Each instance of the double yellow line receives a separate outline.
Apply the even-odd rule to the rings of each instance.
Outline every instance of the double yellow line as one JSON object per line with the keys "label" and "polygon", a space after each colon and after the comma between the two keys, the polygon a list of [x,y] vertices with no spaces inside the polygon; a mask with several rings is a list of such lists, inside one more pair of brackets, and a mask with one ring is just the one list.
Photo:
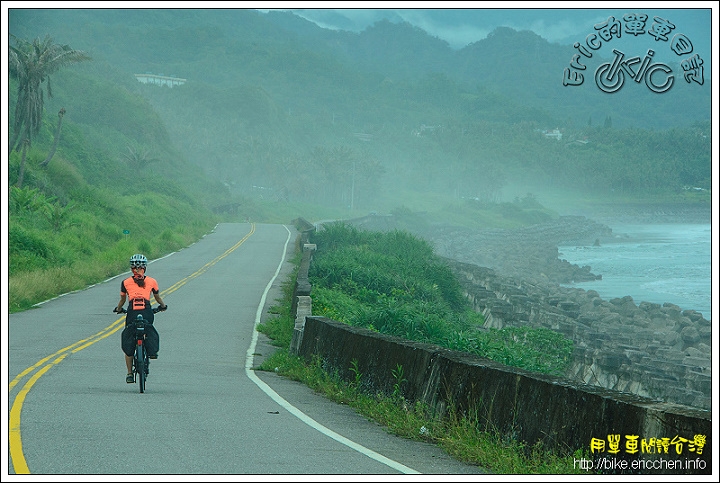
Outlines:
{"label": "double yellow line", "polygon": [[[23,453],[20,426],[20,418],[23,404],[26,397],[32,387],[49,369],[63,361],[69,355],[78,352],[116,332],[124,326],[124,317],[121,317],[108,327],[89,337],[76,342],[40,360],[17,375],[9,384],[9,391],[19,384],[25,377],[34,372],[15,397],[9,416],[9,447],[10,457],[16,474],[31,474]],[[177,290],[191,280],[203,274],[211,267],[230,254],[245,242],[255,231],[255,224],[252,222],[250,232],[234,245],[219,256],[209,262],[192,274],[179,281],[163,292],[163,297]]]}

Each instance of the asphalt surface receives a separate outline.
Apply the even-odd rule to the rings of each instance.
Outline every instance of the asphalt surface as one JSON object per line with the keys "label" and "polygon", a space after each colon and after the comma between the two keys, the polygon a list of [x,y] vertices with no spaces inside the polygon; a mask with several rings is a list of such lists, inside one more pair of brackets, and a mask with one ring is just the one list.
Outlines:
{"label": "asphalt surface", "polygon": [[289,261],[297,235],[292,225],[219,224],[214,231],[193,245],[149,264],[147,274],[157,279],[168,311],[156,314],[155,324],[160,334],[159,358],[151,363],[146,392],[140,395],[137,384],[127,384],[119,337],[124,318],[112,312],[124,274],[88,288],[50,300],[33,309],[9,316],[7,357],[8,377],[8,477],[17,474],[48,475],[175,475],[172,480],[195,479],[202,474],[207,481],[223,475],[254,475],[254,479],[301,475],[338,475],[358,480],[397,475],[446,475],[440,479],[456,479],[486,473],[483,469],[455,461],[433,444],[409,441],[392,435],[350,408],[332,402],[303,385],[268,372],[252,369],[276,349],[254,329],[281,294],[281,286],[293,268]]}

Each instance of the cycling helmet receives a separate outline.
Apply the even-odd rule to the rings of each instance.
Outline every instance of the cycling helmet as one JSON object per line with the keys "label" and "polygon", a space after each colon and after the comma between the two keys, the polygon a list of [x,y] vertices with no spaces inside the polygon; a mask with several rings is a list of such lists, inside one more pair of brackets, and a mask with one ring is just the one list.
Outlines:
{"label": "cycling helmet", "polygon": [[147,259],[144,255],[140,254],[134,254],[130,259],[130,267],[133,268],[141,268],[146,269],[147,265]]}

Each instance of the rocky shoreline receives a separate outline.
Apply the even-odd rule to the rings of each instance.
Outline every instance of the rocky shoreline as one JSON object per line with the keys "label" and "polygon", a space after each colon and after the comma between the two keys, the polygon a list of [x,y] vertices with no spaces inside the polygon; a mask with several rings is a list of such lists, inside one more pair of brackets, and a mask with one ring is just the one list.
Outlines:
{"label": "rocky shoreline", "polygon": [[712,223],[712,214],[710,205],[700,204],[675,204],[667,203],[661,204],[637,203],[624,205],[608,204],[594,204],[590,207],[580,207],[574,210],[568,210],[567,214],[584,216],[597,222],[608,224],[675,223]]}
{"label": "rocky shoreline", "polygon": [[[477,310],[485,315],[485,329],[527,325],[560,331],[575,342],[574,360],[566,376],[575,381],[652,398],[665,402],[709,410],[711,403],[711,323],[695,310],[684,310],[673,304],[636,303],[630,296],[605,301],[593,290],[562,287],[561,284],[600,279],[601,275],[592,273],[592,267],[579,267],[559,258],[558,245],[586,245],[611,241],[614,236],[609,226],[581,215],[566,215],[550,222],[511,230],[474,231],[450,226],[423,226],[411,231],[433,243],[437,254],[447,259],[463,282],[466,294]],[[620,213],[597,212],[600,218],[636,222],[666,221],[671,217],[683,222],[709,223],[709,210],[695,207],[633,206]],[[393,222],[386,217],[370,216],[350,221],[357,226],[373,230],[393,229]]]}
{"label": "rocky shoreline", "polygon": [[582,216],[564,216],[555,221],[512,230],[496,230],[474,231],[453,227],[437,227],[420,234],[434,244],[436,253],[447,258],[492,268],[506,276],[532,280],[536,282],[567,283],[588,281],[600,279],[601,275],[593,274],[589,266],[580,267],[559,258],[558,246],[562,244],[585,245],[605,242],[613,238],[612,229],[603,224],[592,221]]}

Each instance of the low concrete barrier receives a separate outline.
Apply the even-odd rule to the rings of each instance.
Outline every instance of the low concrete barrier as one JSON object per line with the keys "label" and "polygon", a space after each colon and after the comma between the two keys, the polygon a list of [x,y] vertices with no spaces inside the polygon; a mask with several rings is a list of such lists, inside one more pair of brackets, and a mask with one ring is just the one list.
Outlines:
{"label": "low concrete barrier", "polygon": [[295,318],[295,325],[291,341],[290,348],[291,353],[297,353],[302,340],[305,320],[305,317],[312,315],[312,301],[310,295],[312,287],[309,281],[308,273],[313,254],[317,248],[315,244],[308,243],[310,233],[315,229],[313,224],[302,218],[298,218],[292,221],[296,227],[300,232],[300,243],[302,250],[301,260],[299,265],[292,298],[291,309],[291,313]]}
{"label": "low concrete barrier", "polygon": [[526,443],[528,449],[541,442],[543,448],[569,455],[579,450],[590,452],[594,468],[606,474],[711,474],[711,412],[663,403],[638,396],[577,383],[557,377],[538,374],[502,365],[490,360],[428,344],[418,343],[341,323],[324,317],[305,316],[302,336],[296,345],[296,353],[309,361],[320,356],[324,369],[348,381],[355,380],[355,368],[361,375],[361,384],[372,393],[381,392],[390,396],[397,387],[408,401],[426,403],[440,418],[454,412],[476,418],[481,430],[494,432]]}

